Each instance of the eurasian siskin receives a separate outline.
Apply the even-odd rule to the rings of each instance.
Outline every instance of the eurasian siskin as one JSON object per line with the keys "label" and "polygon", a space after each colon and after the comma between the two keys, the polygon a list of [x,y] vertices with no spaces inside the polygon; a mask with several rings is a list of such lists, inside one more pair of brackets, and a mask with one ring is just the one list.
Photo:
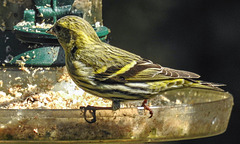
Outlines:
{"label": "eurasian siskin", "polygon": [[130,52],[121,49],[101,41],[92,27],[87,21],[77,16],[65,16],[58,20],[48,32],[56,36],[58,40],[65,52],[65,58],[66,66],[70,76],[76,84],[78,86],[87,92],[97,96],[113,100],[112,110],[120,109],[120,102],[127,100],[135,100],[144,99],[143,106],[150,111],[152,117],[152,112],[145,104],[147,99],[151,98],[165,91],[185,87],[193,87],[217,90],[221,90],[217,85],[200,81],[192,80],[200,77],[199,75],[191,72],[173,69],[161,66]]}

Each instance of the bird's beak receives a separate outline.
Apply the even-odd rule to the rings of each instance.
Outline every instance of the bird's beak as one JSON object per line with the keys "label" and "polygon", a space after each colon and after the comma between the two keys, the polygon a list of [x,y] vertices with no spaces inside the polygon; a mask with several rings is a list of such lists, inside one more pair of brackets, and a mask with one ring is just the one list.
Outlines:
{"label": "bird's beak", "polygon": [[46,33],[54,35],[55,35],[57,34],[53,31],[53,27],[52,27],[46,31]]}

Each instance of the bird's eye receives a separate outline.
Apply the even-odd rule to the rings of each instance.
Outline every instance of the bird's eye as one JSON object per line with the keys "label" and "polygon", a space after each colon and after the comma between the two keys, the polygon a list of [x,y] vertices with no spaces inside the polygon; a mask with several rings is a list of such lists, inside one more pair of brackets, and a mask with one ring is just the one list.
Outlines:
{"label": "bird's eye", "polygon": [[61,27],[57,25],[56,28],[55,26],[56,31],[60,31],[61,29]]}

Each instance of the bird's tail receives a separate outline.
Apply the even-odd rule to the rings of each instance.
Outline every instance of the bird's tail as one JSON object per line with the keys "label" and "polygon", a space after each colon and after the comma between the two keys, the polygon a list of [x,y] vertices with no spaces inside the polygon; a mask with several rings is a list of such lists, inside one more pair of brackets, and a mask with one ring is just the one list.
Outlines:
{"label": "bird's tail", "polygon": [[189,82],[192,83],[188,85],[191,87],[199,88],[210,89],[220,91],[224,91],[224,90],[218,87],[223,86],[227,86],[225,84],[215,83],[209,82],[198,80],[191,80],[193,79],[189,80]]}

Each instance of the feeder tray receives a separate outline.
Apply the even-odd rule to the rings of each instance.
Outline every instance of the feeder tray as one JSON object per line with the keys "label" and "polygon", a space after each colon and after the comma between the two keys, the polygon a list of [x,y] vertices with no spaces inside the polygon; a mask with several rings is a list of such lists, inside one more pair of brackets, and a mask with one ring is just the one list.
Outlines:
{"label": "feeder tray", "polygon": [[[206,137],[217,135],[223,133],[227,128],[233,104],[233,98],[231,94],[227,92],[218,91],[195,88],[182,88],[164,92],[160,95],[148,100],[150,107],[153,111],[153,117],[149,119],[149,112],[140,107],[142,101],[134,101],[124,102],[122,108],[116,111],[108,110],[96,110],[96,122],[91,124],[85,121],[85,118],[92,120],[92,116],[88,111],[84,117],[84,111],[78,108],[82,105],[77,105],[76,109],[47,109],[39,105],[38,109],[0,109],[0,140],[18,140],[51,141],[56,140],[86,142],[149,142],[170,141],[190,139]],[[66,77],[67,71],[64,72],[55,67],[47,68],[32,68],[28,70],[23,69],[24,71],[20,70],[17,68],[6,68],[0,69],[0,79],[2,84],[0,90],[7,94],[13,85],[20,90],[27,90],[29,86],[34,86],[34,90],[29,91],[34,94],[36,90],[44,90],[40,93],[47,96],[47,92],[56,93],[59,98],[63,97],[75,97],[74,99],[81,98],[82,89],[76,89],[76,86],[69,76],[65,80],[60,80],[62,76]],[[1,104],[2,108],[6,107],[12,103],[19,101],[19,96],[14,96],[11,100]],[[28,90],[25,94],[29,95]],[[53,100],[54,104],[58,103]]]}
{"label": "feeder tray", "polygon": [[142,107],[122,108],[116,111],[106,110],[100,110],[96,112],[97,121],[92,124],[87,123],[84,119],[82,110],[74,109],[69,110],[53,109],[0,109],[0,124],[1,128],[0,135],[0,140],[28,140],[43,141],[62,140],[67,141],[90,142],[150,142],[171,141],[191,139],[213,136],[223,133],[226,129],[228,124],[233,102],[232,96],[228,93],[224,92],[218,92],[209,90],[185,88],[178,90],[174,90],[164,93],[164,96],[168,97],[173,100],[177,99],[183,102],[182,104],[172,105],[160,105],[151,107],[155,116],[148,118],[148,113]]}

